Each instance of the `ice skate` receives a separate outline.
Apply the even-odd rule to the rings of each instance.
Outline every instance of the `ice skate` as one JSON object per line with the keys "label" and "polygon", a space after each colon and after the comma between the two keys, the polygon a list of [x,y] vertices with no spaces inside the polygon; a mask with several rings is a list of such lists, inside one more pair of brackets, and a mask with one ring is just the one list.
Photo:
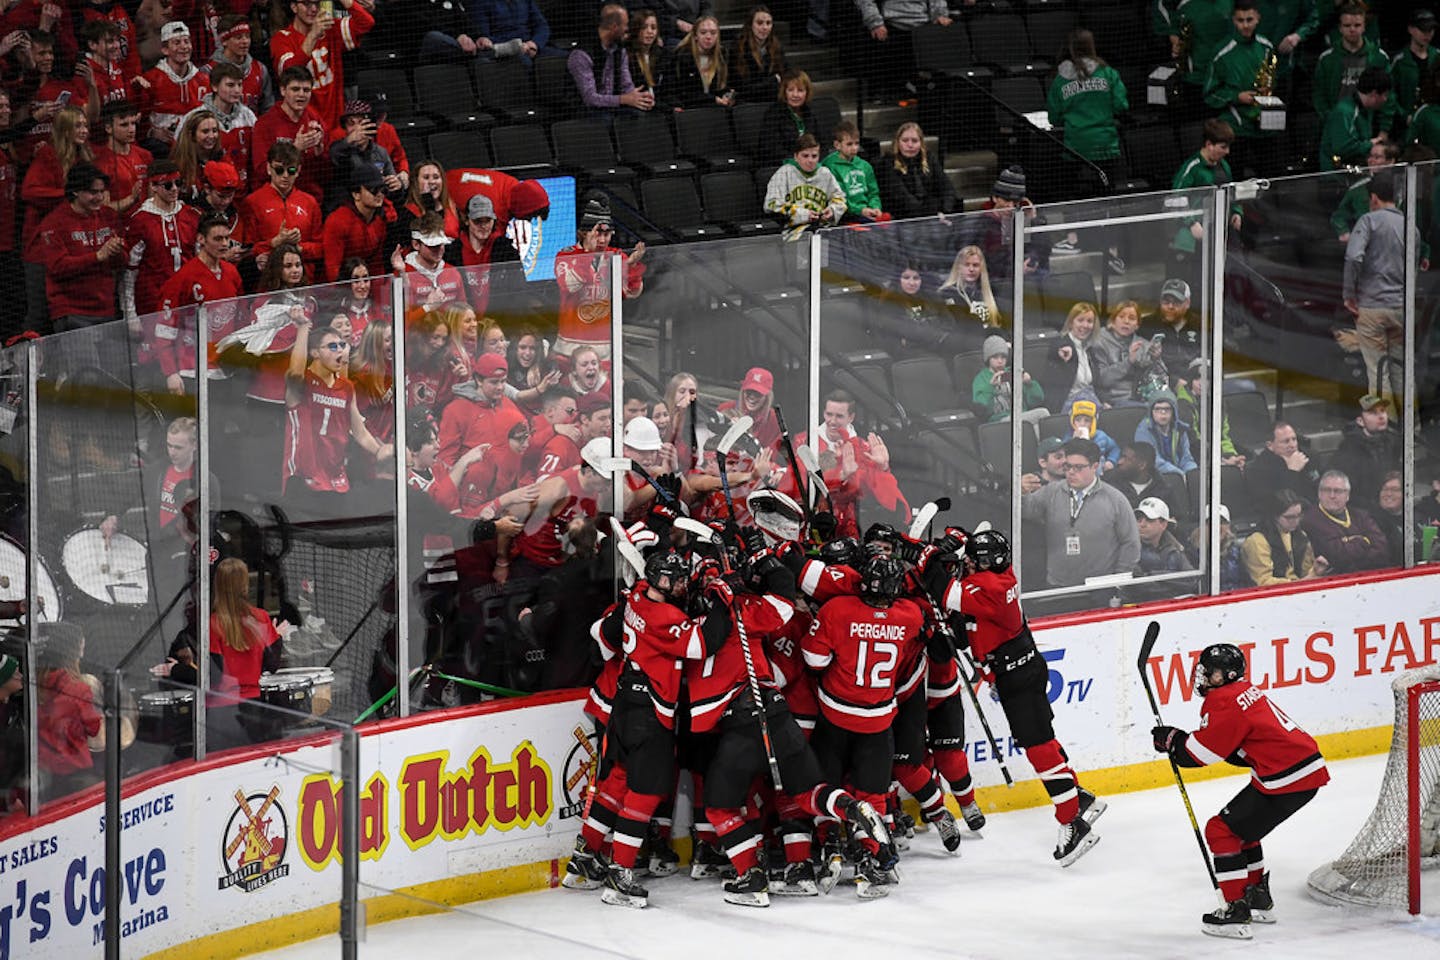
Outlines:
{"label": "ice skate", "polygon": [[1069,824],[1061,825],[1054,856],[1062,867],[1068,867],[1090,850],[1099,841],[1100,836],[1092,831],[1089,823],[1078,815]]}
{"label": "ice skate", "polygon": [[728,858],[713,844],[696,839],[693,845],[693,852],[690,874],[692,880],[700,880],[720,877],[724,868],[729,866]]}
{"label": "ice skate", "polygon": [[1245,901],[1250,911],[1251,920],[1256,923],[1267,924],[1272,924],[1276,922],[1274,914],[1274,903],[1269,886],[1269,872],[1262,876],[1261,880],[1248,886],[1245,892]]}
{"label": "ice skate", "polygon": [[960,831],[956,820],[948,810],[942,809],[939,816],[932,821],[938,832],[945,849],[950,853],[958,855],[961,841]]}
{"label": "ice skate", "polygon": [[829,894],[840,880],[844,870],[844,861],[839,844],[832,841],[825,844],[816,874],[818,887],[822,893]]}
{"label": "ice skate", "polygon": [[1239,939],[1251,939],[1252,935],[1249,923],[1252,917],[1250,908],[1244,899],[1229,903],[1202,916],[1202,932],[1211,936]]}
{"label": "ice skate", "polygon": [[975,801],[970,803],[961,805],[960,810],[966,826],[970,831],[978,833],[986,825],[986,817]]}
{"label": "ice skate", "polygon": [[606,867],[599,856],[589,851],[585,846],[583,840],[577,837],[575,848],[566,866],[565,874],[561,881],[562,886],[569,889],[585,890],[599,888],[605,884],[607,873]]}
{"label": "ice skate", "polygon": [[723,887],[725,901],[737,905],[753,907],[768,907],[770,903],[768,883],[765,873],[760,867],[752,867],[742,876],[724,882]]}
{"label": "ice skate", "polygon": [[886,873],[872,856],[864,855],[855,865],[855,885],[857,897],[862,900],[880,899],[888,896],[888,880]]}
{"label": "ice skate", "polygon": [[908,851],[915,836],[915,819],[901,810],[894,818],[894,828],[890,830],[892,841],[897,851]]}
{"label": "ice skate", "polygon": [[655,838],[651,845],[648,857],[648,870],[650,875],[654,877],[667,877],[673,875],[679,871],[680,857],[665,840]]}
{"label": "ice skate", "polygon": [[882,818],[872,805],[867,802],[847,797],[840,801],[840,808],[847,818],[854,836],[867,836],[881,847],[878,858],[883,868],[887,869],[899,859],[894,842]]}
{"label": "ice skate", "polygon": [[814,864],[807,860],[786,865],[784,870],[783,881],[771,891],[777,895],[792,896],[818,896],[819,892]]}
{"label": "ice skate", "polygon": [[608,904],[624,906],[639,909],[645,908],[648,904],[648,891],[637,880],[632,869],[611,862],[607,871],[605,885],[601,895],[602,901]]}
{"label": "ice skate", "polygon": [[1078,789],[1078,800],[1079,814],[1088,824],[1093,825],[1108,808],[1108,803],[1082,787]]}

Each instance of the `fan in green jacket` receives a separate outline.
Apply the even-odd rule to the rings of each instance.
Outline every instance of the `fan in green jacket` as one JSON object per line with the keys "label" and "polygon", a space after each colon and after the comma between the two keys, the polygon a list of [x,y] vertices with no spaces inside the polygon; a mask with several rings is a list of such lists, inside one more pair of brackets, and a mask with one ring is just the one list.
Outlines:
{"label": "fan in green jacket", "polygon": [[1127,90],[1119,74],[1095,53],[1095,42],[1092,32],[1084,28],[1071,31],[1067,43],[1069,57],[1059,64],[1047,98],[1048,117],[1051,125],[1064,128],[1064,144],[1080,156],[1090,161],[1107,161],[1120,158],[1120,145],[1116,118],[1129,110]]}
{"label": "fan in green jacket", "polygon": [[1375,171],[1394,165],[1400,154],[1398,145],[1387,143],[1372,144],[1367,160],[1367,172],[1352,183],[1329,220],[1341,244],[1348,241],[1349,233],[1357,221],[1369,211],[1369,185]]}
{"label": "fan in green jacket", "polygon": [[1262,131],[1260,127],[1261,107],[1256,103],[1257,77],[1267,60],[1275,54],[1270,39],[1256,33],[1262,21],[1254,0],[1236,0],[1233,18],[1235,34],[1219,51],[1209,66],[1204,91],[1205,102],[1212,108],[1221,111],[1237,136],[1242,138],[1273,137],[1281,131]]}
{"label": "fan in green jacket", "polygon": [[1319,166],[1322,172],[1364,163],[1368,157],[1371,145],[1378,140],[1376,125],[1390,97],[1391,81],[1387,72],[1380,68],[1369,68],[1360,75],[1353,91],[1346,94],[1327,116],[1323,127],[1319,149]]}
{"label": "fan in green jacket", "polygon": [[[1172,181],[1172,189],[1181,190],[1202,187],[1224,186],[1234,180],[1226,157],[1234,138],[1234,131],[1225,121],[1213,118],[1205,122],[1203,130],[1203,144],[1199,151],[1183,164]],[[1204,234],[1201,214],[1183,221],[1172,242],[1172,248],[1187,253],[1193,253]],[[1241,209],[1237,202],[1231,206],[1230,225],[1237,230],[1241,224]],[[1192,198],[1192,206],[1204,203]]]}
{"label": "fan in green jacket", "polygon": [[1343,95],[1353,89],[1360,74],[1368,68],[1376,67],[1389,71],[1389,58],[1376,42],[1365,37],[1365,7],[1359,3],[1348,3],[1340,8],[1339,27],[1339,41],[1321,53],[1314,70],[1312,102],[1316,111],[1322,118],[1327,117]]}
{"label": "fan in green jacket", "polygon": [[1185,62],[1181,63],[1185,82],[1198,86],[1203,84],[1208,64],[1231,34],[1232,0],[1157,0],[1152,19],[1152,26],[1156,33],[1170,37],[1173,55],[1187,40],[1189,45]]}
{"label": "fan in green jacket", "polygon": [[876,220],[882,217],[880,194],[874,170],[870,163],[858,155],[860,144],[858,128],[853,121],[843,120],[835,126],[833,133],[834,149],[822,160],[822,165],[833,174],[846,195],[846,210],[849,215],[867,220]]}
{"label": "fan in green jacket", "polygon": [[1279,75],[1283,77],[1289,74],[1295,66],[1297,49],[1318,31],[1320,21],[1317,0],[1257,0],[1257,7],[1260,13],[1265,35],[1273,40],[1279,60]]}
{"label": "fan in green jacket", "polygon": [[1411,43],[1392,59],[1390,68],[1394,89],[1395,106],[1400,119],[1408,119],[1420,104],[1419,91],[1422,79],[1435,69],[1440,60],[1440,49],[1432,45],[1437,20],[1433,12],[1418,8],[1410,14],[1408,29]]}

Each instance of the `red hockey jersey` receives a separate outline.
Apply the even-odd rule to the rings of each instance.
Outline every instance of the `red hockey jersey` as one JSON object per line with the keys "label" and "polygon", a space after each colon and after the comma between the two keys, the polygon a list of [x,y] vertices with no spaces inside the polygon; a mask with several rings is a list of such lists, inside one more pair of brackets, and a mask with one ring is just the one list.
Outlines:
{"label": "red hockey jersey", "polygon": [[679,697],[684,660],[702,660],[707,656],[701,630],[704,618],[692,619],[680,608],[668,602],[651,600],[646,595],[647,585],[643,580],[637,582],[627,601],[623,616],[623,648],[629,667],[622,676],[638,672],[643,678],[660,722],[667,728],[673,728],[675,710]]}
{"label": "red hockey jersey", "polygon": [[1233,755],[1251,769],[1254,786],[1264,794],[1281,794],[1315,789],[1329,782],[1329,773],[1315,740],[1272,703],[1258,687],[1244,681],[1237,681],[1208,691],[1201,706],[1201,727],[1187,737],[1186,748],[1190,756],[1201,765],[1223,762]]}
{"label": "red hockey jersey", "polygon": [[[697,733],[713,730],[737,695],[748,696],[749,675],[742,645],[732,621],[731,632],[724,645],[702,661],[691,660],[686,663],[684,674],[689,693],[691,730]],[[743,618],[757,682],[763,687],[777,687],[769,659],[765,655],[764,639],[783,630],[794,615],[794,606],[788,600],[772,594],[761,595],[742,594],[735,597],[734,610]]]}
{"label": "red hockey jersey", "polygon": [[325,121],[327,129],[337,124],[344,104],[344,81],[342,57],[345,51],[356,49],[362,36],[374,28],[375,18],[360,4],[352,4],[348,10],[348,16],[338,17],[330,28],[308,53],[303,49],[307,34],[289,25],[275,32],[270,39],[271,58],[277,76],[290,66],[307,67],[313,78],[313,94],[311,103]]}
{"label": "red hockey jersey", "polygon": [[860,733],[872,733],[884,730],[893,720],[896,710],[897,673],[904,663],[916,657],[924,627],[924,615],[917,604],[902,598],[887,607],[873,607],[857,597],[840,596],[823,604],[807,637],[801,642],[806,664],[820,673],[819,698],[823,716],[838,727]]}
{"label": "red hockey jersey", "polygon": [[127,252],[127,268],[121,292],[121,303],[124,317],[130,319],[153,313],[159,309],[162,288],[187,260],[195,256],[196,236],[200,215],[195,208],[179,203],[174,211],[164,211],[153,198],[140,205],[126,222],[125,241]]}
{"label": "red hockey jersey", "polygon": [[337,376],[333,384],[328,384],[307,368],[299,404],[288,407],[282,480],[282,494],[292,477],[305,484],[310,490],[343,493],[349,490],[346,456],[350,437],[350,407],[354,402],[354,387],[343,377]]}

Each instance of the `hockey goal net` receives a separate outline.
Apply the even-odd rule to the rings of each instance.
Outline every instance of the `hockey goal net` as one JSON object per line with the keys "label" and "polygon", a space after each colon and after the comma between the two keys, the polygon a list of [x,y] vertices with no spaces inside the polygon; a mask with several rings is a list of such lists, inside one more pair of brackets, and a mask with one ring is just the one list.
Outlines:
{"label": "hockey goal net", "polygon": [[1395,719],[1392,743],[1377,803],[1365,825],[1341,857],[1314,870],[1307,879],[1310,889],[1324,898],[1356,904],[1403,908],[1416,915],[1420,910],[1420,871],[1440,866],[1440,665],[1404,672],[1391,683],[1395,698]]}

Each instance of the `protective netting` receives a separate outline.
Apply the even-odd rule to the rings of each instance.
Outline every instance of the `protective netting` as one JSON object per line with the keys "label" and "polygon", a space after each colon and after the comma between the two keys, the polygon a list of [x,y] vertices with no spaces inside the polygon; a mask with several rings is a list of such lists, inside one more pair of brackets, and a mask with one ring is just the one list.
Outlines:
{"label": "protective netting", "polygon": [[1377,803],[1369,819],[1341,857],[1314,870],[1307,879],[1310,889],[1326,898],[1362,905],[1419,908],[1410,902],[1410,879],[1407,856],[1411,820],[1409,730],[1414,726],[1418,748],[1419,868],[1432,869],[1440,865],[1440,688],[1422,692],[1414,701],[1415,718],[1412,725],[1410,690],[1420,684],[1440,682],[1440,665],[1404,672],[1392,682],[1396,707],[1392,744]]}

